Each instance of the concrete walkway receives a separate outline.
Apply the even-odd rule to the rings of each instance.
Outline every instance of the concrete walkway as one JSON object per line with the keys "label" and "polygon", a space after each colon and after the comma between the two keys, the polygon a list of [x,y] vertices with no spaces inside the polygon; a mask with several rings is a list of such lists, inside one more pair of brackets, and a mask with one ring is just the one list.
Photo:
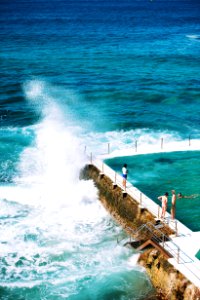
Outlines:
{"label": "concrete walkway", "polygon": [[[187,141],[182,141],[170,142],[162,144],[162,145],[158,144],[154,144],[146,146],[138,144],[137,147],[133,148],[129,148],[118,150],[110,151],[112,152],[104,154],[97,156],[102,159],[126,156],[131,156],[143,154],[149,154],[167,152],[189,151],[200,151],[200,141],[198,140],[190,140],[189,142]],[[110,145],[109,150],[109,152],[111,147]]]}
{"label": "concrete walkway", "polygon": [[[167,211],[166,216],[164,221],[170,228],[176,231],[176,236],[171,236],[171,240],[165,243],[165,248],[167,251],[169,247],[171,253],[173,253],[173,258],[169,258],[169,262],[196,286],[200,289],[200,261],[195,256],[200,249],[200,232],[194,232],[192,231],[178,220],[172,220],[170,215]],[[118,174],[103,162],[103,158],[109,158],[118,156],[135,155],[140,154],[161,152],[160,150],[156,151],[155,147],[151,146],[147,151],[143,152],[141,151],[136,153],[133,149],[131,149],[120,151],[116,151],[110,154],[102,155],[97,158],[90,158],[90,163],[97,167],[99,169],[100,173],[104,174],[112,180],[114,185],[115,184],[123,190],[122,181],[121,175]],[[160,218],[161,207],[135,187],[129,182],[127,182],[127,187],[125,192],[130,195],[133,199],[137,201],[140,206],[145,208],[155,216],[155,218]],[[193,146],[186,147],[181,144],[176,148],[176,152],[177,151],[200,150],[200,145],[198,145],[193,142]],[[167,151],[163,149],[163,152],[172,152],[172,149],[167,149]]]}

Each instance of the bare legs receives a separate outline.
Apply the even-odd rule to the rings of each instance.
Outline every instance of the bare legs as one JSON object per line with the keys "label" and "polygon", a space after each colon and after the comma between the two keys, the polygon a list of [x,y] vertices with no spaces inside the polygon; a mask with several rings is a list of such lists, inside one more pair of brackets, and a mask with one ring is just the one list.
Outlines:
{"label": "bare legs", "polygon": [[122,183],[125,190],[126,188],[126,178],[123,178],[123,182]]}
{"label": "bare legs", "polygon": [[174,221],[175,217],[175,205],[172,205],[171,210],[171,217]]}
{"label": "bare legs", "polygon": [[166,205],[163,205],[162,208],[161,218],[165,218],[166,209]]}

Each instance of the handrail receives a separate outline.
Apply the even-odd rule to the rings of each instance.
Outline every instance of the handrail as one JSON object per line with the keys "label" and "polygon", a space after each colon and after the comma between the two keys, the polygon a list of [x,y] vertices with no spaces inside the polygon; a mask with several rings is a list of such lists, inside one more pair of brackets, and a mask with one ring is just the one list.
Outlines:
{"label": "handrail", "polygon": [[[128,154],[126,152],[126,155],[131,155],[136,154],[136,155],[141,153],[143,154],[159,152],[178,151],[199,150],[200,150],[199,140],[199,136],[197,134],[195,139],[195,133],[192,134],[192,135],[190,134],[187,139],[183,140],[182,141],[178,140],[173,141],[173,146],[172,144],[172,140],[168,140],[161,137],[160,137],[159,141],[158,138],[154,144],[148,144],[149,152],[143,151],[144,149],[147,145],[143,146],[142,145],[141,141],[136,139],[132,141],[132,144],[128,144],[127,143],[126,148],[122,148],[112,147],[111,143],[110,141],[106,143],[101,143],[101,147],[99,147],[96,150],[99,156],[109,157],[113,157],[112,153],[118,152],[116,156],[123,156],[119,153],[123,151],[129,150]],[[84,153],[88,152],[87,149],[88,149],[88,145],[83,145],[84,149]],[[174,149],[175,144],[176,145],[176,149],[174,150]]]}
{"label": "handrail", "polygon": [[[125,190],[122,184],[122,177],[116,172],[106,164],[104,163],[100,160],[90,154],[91,155],[87,157],[90,159],[90,163],[96,166],[98,169],[102,174],[106,174],[113,182],[114,183],[124,190],[129,192],[130,196],[135,200],[142,206],[155,216],[159,218],[159,213],[161,209],[161,206],[156,204],[143,193],[138,189],[132,185],[127,187]],[[174,228],[177,234],[177,221],[175,221]],[[152,201],[151,205],[147,205],[146,201],[144,200],[147,200]]]}
{"label": "handrail", "polygon": [[129,185],[124,189],[122,182],[122,176],[116,172],[106,164],[104,163],[100,160],[90,154],[91,155],[87,155],[88,158],[90,163],[91,164],[95,165],[101,173],[106,174],[113,182],[114,183],[125,191],[125,192],[128,191],[131,196],[141,205],[145,208],[149,210],[153,215],[157,216],[158,208],[158,206],[161,208],[160,206],[155,203],[153,208],[148,206],[145,200],[149,198],[148,197],[138,189],[132,185]]}
{"label": "handrail", "polygon": [[[194,261],[185,253],[181,250],[180,250],[179,246],[174,243],[170,238],[155,226],[152,222],[148,222],[148,223],[142,225],[136,230],[131,229],[133,228],[127,227],[130,232],[132,232],[132,236],[137,235],[143,230],[146,229],[152,234],[151,238],[153,237],[158,244],[165,250],[171,254],[177,261],[179,263],[186,263]],[[157,235],[154,231],[157,231],[158,233]],[[130,243],[131,241],[131,236],[130,238]],[[162,238],[158,237],[161,236]],[[185,258],[185,259],[183,258],[184,256]]]}
{"label": "handrail", "polygon": [[[188,266],[196,268],[196,264],[189,266],[185,265],[185,263],[195,263],[195,261],[180,249],[178,245],[174,243],[171,239],[169,241],[165,241],[164,235],[162,239],[158,240],[158,244],[161,243],[165,247],[164,249],[169,252],[178,264],[183,263],[186,268],[192,274],[200,281],[200,277],[197,276],[192,269]],[[140,206],[146,209],[155,216],[159,219],[160,215],[161,206],[158,205],[130,183],[129,183],[125,190],[132,198],[138,202]],[[101,160],[94,157],[92,153],[88,156],[85,148],[85,155],[90,159],[90,163],[98,168],[101,174],[106,174],[113,182],[113,184],[117,185],[124,190],[124,188],[122,185],[122,177],[118,174]],[[171,222],[170,215],[167,211],[166,213],[167,217],[164,222],[172,228],[174,227],[175,232],[177,237],[178,233],[178,229],[177,225],[179,224],[179,236],[180,234],[180,227],[184,232],[183,236],[191,235],[192,231],[185,226],[177,220]],[[110,143],[108,147],[110,154]],[[189,146],[191,145],[189,139]],[[195,146],[194,149],[195,151]]]}
{"label": "handrail", "polygon": [[[160,205],[156,203],[146,195],[143,193],[129,182],[127,182],[127,187],[124,189],[122,182],[122,176],[118,173],[116,172],[105,163],[95,157],[91,155],[87,155],[87,159],[88,158],[90,162],[89,164],[91,164],[97,167],[101,174],[106,174],[113,182],[113,184],[119,186],[123,191],[128,193],[140,206],[140,207],[148,210],[151,214],[157,218],[160,218],[161,207]],[[179,222],[176,220],[172,220],[170,219],[170,215],[167,211],[165,220],[171,228],[175,231],[176,235],[178,234],[178,226]],[[92,156],[92,160],[91,162],[91,158]],[[190,231],[189,228],[188,231]]]}

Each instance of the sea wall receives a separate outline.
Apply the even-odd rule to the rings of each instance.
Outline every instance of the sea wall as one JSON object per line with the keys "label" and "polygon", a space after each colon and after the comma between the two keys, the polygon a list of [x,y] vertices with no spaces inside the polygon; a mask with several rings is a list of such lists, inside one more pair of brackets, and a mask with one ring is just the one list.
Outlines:
{"label": "sea wall", "polygon": [[[86,165],[82,170],[79,177],[84,180],[92,179],[94,182],[99,192],[99,198],[104,206],[115,219],[124,229],[130,235],[142,225],[148,222],[155,222],[154,217],[150,212],[138,205],[137,201],[132,198],[127,194],[124,193],[120,187],[113,185],[113,182],[106,176],[100,173],[100,172],[94,165]],[[200,300],[200,293],[198,289],[177,270],[169,263],[164,255],[159,250],[152,248],[142,252],[137,262],[145,268],[154,286],[157,290],[159,299],[179,300]],[[173,233],[171,229],[166,226],[161,230],[165,235],[169,235]],[[148,239],[148,236],[144,235],[139,237],[142,239]]]}
{"label": "sea wall", "polygon": [[108,177],[104,175],[102,176],[99,171],[95,166],[91,165],[86,165],[84,169],[82,170],[80,175],[81,179],[93,179],[94,182],[99,192],[99,198],[103,204],[106,208],[125,229],[129,227],[133,229],[137,228],[148,221],[153,221],[154,219],[151,213],[144,209],[140,209],[136,201],[128,195],[124,195],[122,191],[118,186],[114,187],[112,181]]}
{"label": "sea wall", "polygon": [[149,249],[140,254],[138,263],[143,266],[146,270],[150,278],[153,285],[156,289],[161,299],[178,300],[200,300],[200,293],[198,288],[197,288],[177,270],[176,270],[158,250],[154,249]]}

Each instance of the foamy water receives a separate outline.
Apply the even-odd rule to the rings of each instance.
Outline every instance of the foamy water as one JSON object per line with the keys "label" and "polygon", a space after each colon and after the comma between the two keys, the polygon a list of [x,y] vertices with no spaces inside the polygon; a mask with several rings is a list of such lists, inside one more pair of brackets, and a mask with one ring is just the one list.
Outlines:
{"label": "foamy water", "polygon": [[[41,111],[43,117],[39,124],[26,128],[32,136],[32,140],[29,146],[24,148],[17,163],[17,175],[12,179],[12,183],[0,186],[1,204],[0,218],[1,222],[0,230],[1,240],[1,266],[2,270],[1,277],[2,287],[12,289],[18,297],[22,288],[26,290],[27,299],[43,299],[43,293],[48,297],[60,297],[64,294],[66,299],[87,299],[91,292],[97,300],[104,287],[104,295],[126,294],[127,299],[135,294],[133,287],[137,290],[137,297],[142,297],[152,289],[145,273],[136,265],[137,259],[133,251],[117,244],[117,237],[123,234],[121,229],[116,226],[98,200],[98,192],[92,181],[79,181],[80,170],[86,162],[84,151],[80,150],[83,144],[82,137],[76,135],[77,128],[74,133],[72,125],[68,126],[68,121],[64,116],[62,109],[49,94],[44,83],[36,82],[31,82],[24,87],[27,100],[33,104],[37,111]],[[138,285],[142,288],[142,292],[138,289]]]}
{"label": "foamy water", "polygon": [[[137,140],[138,153],[151,152],[160,149],[161,138],[164,138],[163,153],[168,145],[171,150],[187,143],[190,135],[192,144],[200,139],[199,130],[199,14],[200,10],[198,1],[107,1],[103,3],[91,0],[85,1],[52,1],[12,0],[14,1],[0,1],[1,40],[1,64],[0,101],[1,105],[0,124],[1,139],[0,144],[0,222],[2,255],[0,260],[1,272],[0,296],[2,299],[59,300],[65,297],[69,300],[146,299],[152,289],[143,271],[135,267],[131,252],[116,244],[117,237],[123,235],[121,229],[115,225],[98,201],[97,191],[92,182],[79,182],[79,169],[89,160],[84,154],[96,156],[102,155],[121,156],[135,152],[135,144]],[[168,167],[166,162],[158,162],[156,158],[154,165],[147,156],[148,169],[145,178],[149,177],[153,179],[162,166]],[[194,174],[198,168],[198,159],[193,157],[194,165],[188,163],[186,169]],[[187,180],[187,177],[180,166],[183,160],[178,158],[176,166]],[[193,188],[194,180],[184,181],[189,191]],[[151,181],[156,194],[158,190],[157,182]],[[135,160],[141,161],[139,156],[133,156]],[[135,181],[142,182],[140,175]],[[177,157],[174,152],[171,162]],[[163,179],[161,189],[166,185]],[[197,212],[192,208],[191,215]],[[177,183],[178,188],[182,178]]]}

